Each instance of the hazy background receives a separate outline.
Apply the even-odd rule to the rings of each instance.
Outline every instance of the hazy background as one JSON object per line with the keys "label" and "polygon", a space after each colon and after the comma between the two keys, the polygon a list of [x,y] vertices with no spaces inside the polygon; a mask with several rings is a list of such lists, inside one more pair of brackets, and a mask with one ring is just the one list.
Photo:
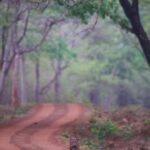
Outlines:
{"label": "hazy background", "polygon": [[[43,102],[47,101],[52,102],[79,102],[90,103],[98,106],[102,106],[107,109],[115,108],[119,106],[121,107],[132,104],[139,104],[150,108],[150,70],[141,51],[140,45],[135,37],[131,34],[124,30],[118,25],[114,23],[108,18],[103,19],[94,15],[90,18],[88,23],[84,24],[80,19],[73,17],[67,17],[62,14],[66,11],[54,3],[52,3],[42,11],[41,8],[30,8],[30,12],[26,11],[22,13],[16,21],[17,25],[16,29],[12,22],[16,16],[16,11],[20,11],[30,6],[35,7],[35,5],[23,3],[18,9],[15,5],[8,9],[7,3],[0,3],[0,45],[1,61],[4,60],[3,53],[3,46],[9,45],[8,54],[6,58],[10,58],[16,51],[14,58],[11,63],[8,73],[5,76],[5,85],[1,94],[0,99],[1,104],[27,103],[32,102]],[[149,9],[150,5],[141,4],[141,16],[143,24],[148,34],[150,35],[150,18]],[[15,39],[21,35],[24,30],[26,33],[18,47],[14,44],[8,42],[10,38]],[[49,23],[53,22],[54,23],[45,39],[40,43],[41,39],[46,32],[46,21]],[[4,39],[3,35],[5,26],[8,31],[7,36],[8,41],[4,43]],[[17,52],[17,48],[20,50],[29,50],[28,52],[22,53]],[[29,12],[27,30],[25,27],[28,13]],[[52,21],[56,19],[56,23]],[[2,66],[0,71],[2,74]],[[17,53],[20,59],[17,58]]]}

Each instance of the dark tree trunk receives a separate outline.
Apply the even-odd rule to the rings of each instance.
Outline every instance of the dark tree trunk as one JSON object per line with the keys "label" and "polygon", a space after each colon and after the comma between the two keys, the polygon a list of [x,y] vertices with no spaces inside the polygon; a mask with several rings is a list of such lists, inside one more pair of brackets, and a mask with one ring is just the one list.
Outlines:
{"label": "dark tree trunk", "polygon": [[11,106],[13,106],[13,107],[17,105],[19,105],[18,96],[19,92],[18,94],[18,80],[19,66],[19,55],[18,54],[15,56],[13,69],[12,80],[12,93],[11,102]]}
{"label": "dark tree trunk", "polygon": [[8,64],[5,62],[4,61],[0,74],[0,100],[4,99],[2,98],[3,96],[3,92],[5,88],[5,83],[7,75]]}
{"label": "dark tree trunk", "polygon": [[94,106],[99,106],[100,104],[100,92],[98,87],[96,87],[92,89],[91,90],[88,94],[88,96],[91,102]]}
{"label": "dark tree trunk", "polygon": [[150,39],[149,39],[147,34],[144,29],[140,19],[139,10],[139,1],[137,0],[132,0],[132,3],[127,0],[119,0],[122,7],[124,11],[132,26],[132,31],[138,39],[143,50],[144,55],[150,67]]}
{"label": "dark tree trunk", "polygon": [[35,84],[35,98],[36,102],[39,102],[40,98],[39,97],[40,95],[39,94],[40,90],[39,92],[40,88],[40,75],[39,62],[37,62],[35,66],[35,74],[36,78],[34,79],[36,79]]}

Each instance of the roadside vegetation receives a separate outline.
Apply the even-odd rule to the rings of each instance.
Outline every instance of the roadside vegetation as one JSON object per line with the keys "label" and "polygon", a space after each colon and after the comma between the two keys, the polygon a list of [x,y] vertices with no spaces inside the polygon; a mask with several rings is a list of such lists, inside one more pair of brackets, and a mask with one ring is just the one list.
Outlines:
{"label": "roadside vegetation", "polygon": [[0,124],[10,121],[13,119],[20,117],[23,115],[24,115],[30,110],[33,105],[34,104],[29,104],[25,106],[16,106],[14,109],[13,107],[0,105]]}
{"label": "roadside vegetation", "polygon": [[150,144],[150,110],[137,106],[130,106],[132,107],[127,107],[122,109],[118,109],[114,111],[110,112],[100,111],[102,110],[97,109],[93,114],[92,118],[88,122],[84,123],[77,122],[70,127],[65,129],[65,130],[62,135],[63,140],[67,142],[69,141],[69,137],[73,136],[77,138],[79,141],[81,148],[81,150],[120,150],[124,149],[133,150],[149,150]]}

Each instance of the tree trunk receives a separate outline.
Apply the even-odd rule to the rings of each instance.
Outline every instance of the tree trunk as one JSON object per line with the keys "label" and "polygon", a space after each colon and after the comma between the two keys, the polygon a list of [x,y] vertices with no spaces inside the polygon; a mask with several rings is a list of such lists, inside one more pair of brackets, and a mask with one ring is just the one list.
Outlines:
{"label": "tree trunk", "polygon": [[13,72],[12,75],[12,91],[11,104],[13,107],[17,105],[19,105],[18,96],[18,77],[19,69],[18,71],[19,67],[19,56],[17,53],[14,60]]}
{"label": "tree trunk", "polygon": [[5,86],[6,79],[7,75],[8,63],[6,62],[4,62],[0,73],[0,100],[4,99],[1,97],[3,97],[3,93]]}
{"label": "tree trunk", "polygon": [[134,33],[138,39],[142,48],[146,59],[150,67],[150,40],[147,35],[146,32],[145,32],[143,27],[140,21],[139,17],[135,16],[132,21],[133,21],[132,24],[132,25],[134,29]]}
{"label": "tree trunk", "polygon": [[6,44],[7,40],[7,31],[8,31],[6,26],[3,26],[2,29],[2,46],[1,47],[2,49],[0,63],[0,71],[2,68],[4,59],[5,51]]}
{"label": "tree trunk", "polygon": [[0,100],[4,99],[3,98],[3,92],[5,87],[5,83],[8,71],[9,65],[10,63],[8,59],[9,59],[10,49],[11,38],[9,36],[8,38],[8,33],[10,33],[10,30],[4,26],[3,25],[2,32],[2,48],[1,46],[2,50],[0,64]]}
{"label": "tree trunk", "polygon": [[55,72],[55,76],[54,89],[55,97],[55,101],[60,101],[60,95],[61,89],[60,91],[61,86],[60,82],[61,74],[61,69],[60,62],[56,62],[57,64],[56,65]]}
{"label": "tree trunk", "polygon": [[35,81],[36,79],[35,84],[35,101],[38,102],[40,101],[40,94],[39,96],[40,88],[40,69],[39,68],[40,66],[38,61],[35,66]]}
{"label": "tree trunk", "polygon": [[19,71],[20,83],[20,104],[24,106],[25,105],[27,104],[26,89],[25,73],[25,66],[23,58],[23,55],[20,55],[19,58],[19,67],[20,73]]}
{"label": "tree trunk", "polygon": [[150,39],[149,39],[147,34],[144,29],[140,19],[139,10],[139,1],[137,0],[132,0],[132,4],[129,0],[119,0],[122,7],[124,11],[132,26],[132,31],[138,39],[143,50],[144,55],[150,67]]}

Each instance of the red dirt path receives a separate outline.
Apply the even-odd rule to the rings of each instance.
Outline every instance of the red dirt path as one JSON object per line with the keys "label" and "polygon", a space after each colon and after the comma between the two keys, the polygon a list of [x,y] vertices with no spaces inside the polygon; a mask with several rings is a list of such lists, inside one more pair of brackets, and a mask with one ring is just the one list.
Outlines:
{"label": "red dirt path", "polygon": [[62,145],[62,143],[58,142],[58,133],[62,132],[65,125],[68,125],[73,122],[77,120],[87,119],[89,115],[89,110],[85,107],[79,104],[51,104],[43,103],[45,104],[40,104],[32,109],[28,114],[21,118],[11,122],[7,124],[0,125],[0,150],[68,150],[68,146]]}

